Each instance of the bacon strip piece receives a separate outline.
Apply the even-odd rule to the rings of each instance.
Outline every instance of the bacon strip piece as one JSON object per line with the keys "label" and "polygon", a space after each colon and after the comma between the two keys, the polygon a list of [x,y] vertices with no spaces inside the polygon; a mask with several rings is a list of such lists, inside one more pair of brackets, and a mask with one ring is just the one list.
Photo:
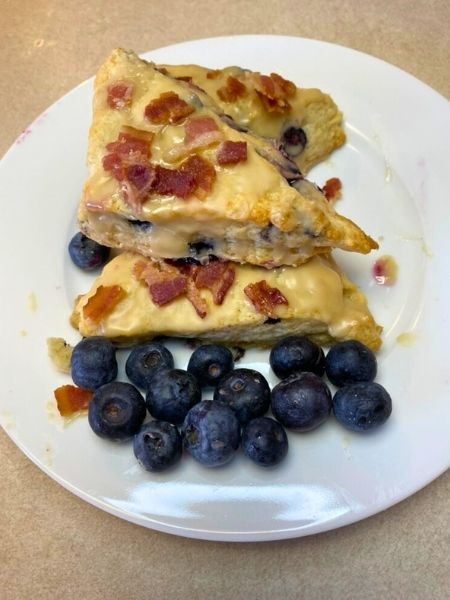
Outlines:
{"label": "bacon strip piece", "polygon": [[226,141],[222,143],[217,152],[216,158],[219,165],[230,165],[239,163],[247,160],[247,142],[240,142]]}
{"label": "bacon strip piece", "polygon": [[265,280],[247,285],[244,289],[244,292],[258,312],[272,318],[277,318],[275,311],[276,307],[280,305],[288,305],[288,302],[284,295],[276,288],[270,287]]}
{"label": "bacon strip piece", "polygon": [[233,283],[235,278],[235,270],[230,262],[215,261],[207,264],[195,267],[193,277],[196,287],[200,289],[205,288],[211,291],[213,298],[213,302],[217,305],[221,305],[225,298],[226,294]]}
{"label": "bacon strip piece", "polygon": [[233,76],[228,76],[226,81],[226,85],[222,87],[217,90],[217,94],[221,100],[225,102],[230,103],[236,102],[239,98],[244,97],[247,93],[247,89],[244,83],[243,83],[238,79]]}
{"label": "bacon strip piece", "polygon": [[144,113],[146,118],[152,123],[162,125],[177,123],[194,112],[194,108],[182,99],[174,92],[164,92],[157,98],[151,101],[146,107]]}
{"label": "bacon strip piece", "polygon": [[110,108],[116,110],[121,110],[131,104],[132,98],[133,88],[133,84],[128,82],[123,81],[119,81],[109,85],[107,89],[107,103]]}
{"label": "bacon strip piece", "polygon": [[192,177],[194,182],[194,186],[193,193],[200,199],[204,199],[211,192],[216,176],[216,172],[214,167],[210,162],[198,155],[192,155],[182,163],[180,168],[181,172]]}
{"label": "bacon strip piece", "polygon": [[54,395],[56,400],[59,413],[64,417],[68,417],[73,415],[76,413],[87,410],[91,399],[93,395],[93,391],[86,390],[70,384],[61,386],[54,390]]}
{"label": "bacon strip piece", "polygon": [[215,143],[222,141],[223,135],[219,129],[215,120],[210,117],[191,117],[186,121],[185,128],[185,136],[183,142],[175,145],[164,153],[164,159],[169,162],[172,162],[189,154],[196,149],[207,147]]}
{"label": "bacon strip piece", "polygon": [[125,298],[126,294],[125,290],[120,285],[106,286],[100,285],[93,296],[91,296],[86,304],[83,308],[83,313],[84,317],[92,322],[97,324],[110,314],[118,303]]}
{"label": "bacon strip piece", "polygon": [[322,189],[323,193],[328,201],[332,202],[339,199],[341,194],[342,184],[340,178],[329,178],[326,182]]}
{"label": "bacon strip piece", "polygon": [[137,261],[133,268],[133,275],[140,281],[144,282],[147,286],[153,302],[159,306],[163,306],[171,301],[187,292],[188,277],[184,275],[175,267],[163,262],[159,263],[147,261]]}
{"label": "bacon strip piece", "polygon": [[267,112],[275,112],[284,113],[289,111],[291,106],[287,99],[291,97],[296,93],[296,88],[295,84],[281,77],[280,75],[272,72],[270,76],[262,75],[259,73],[253,73],[251,77],[255,89]]}

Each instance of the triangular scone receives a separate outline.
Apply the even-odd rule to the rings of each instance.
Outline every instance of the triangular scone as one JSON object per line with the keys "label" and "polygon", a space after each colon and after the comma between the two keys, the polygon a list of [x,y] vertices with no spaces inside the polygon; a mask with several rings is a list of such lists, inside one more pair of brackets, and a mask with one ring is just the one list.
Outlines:
{"label": "triangular scone", "polygon": [[299,267],[281,267],[268,270],[260,267],[217,261],[204,265],[190,265],[157,261],[126,252],[117,256],[106,265],[88,293],[77,298],[71,321],[83,336],[102,335],[125,347],[161,335],[194,338],[221,342],[267,346],[290,334],[306,335],[320,344],[327,345],[340,340],[357,339],[376,351],[381,346],[380,329],[370,314],[365,297],[341,272],[332,259],[326,255],[315,257]]}
{"label": "triangular scone", "polygon": [[345,134],[342,128],[342,115],[331,97],[318,89],[298,88],[293,83],[274,73],[268,76],[235,66],[217,70],[208,69],[197,65],[163,65],[164,72],[172,76],[192,83],[203,89],[217,103],[221,110],[243,128],[247,128],[258,135],[276,140],[304,174],[313,166],[324,159],[333,151],[345,142]]}
{"label": "triangular scone", "polygon": [[[179,258],[191,256],[200,259],[213,255],[226,259],[271,267],[286,264],[300,264],[312,256],[333,247],[366,253],[378,245],[352,222],[336,213],[315,185],[301,179],[300,173],[287,174],[292,185],[281,175],[275,148],[270,155],[265,141],[233,129],[202,101],[190,85],[162,74],[152,65],[140,59],[133,53],[118,49],[113,52],[101,68],[95,80],[93,121],[89,138],[88,161],[90,174],[82,195],[78,214],[81,231],[106,246],[135,251],[153,258]],[[301,193],[295,186],[301,183]]]}

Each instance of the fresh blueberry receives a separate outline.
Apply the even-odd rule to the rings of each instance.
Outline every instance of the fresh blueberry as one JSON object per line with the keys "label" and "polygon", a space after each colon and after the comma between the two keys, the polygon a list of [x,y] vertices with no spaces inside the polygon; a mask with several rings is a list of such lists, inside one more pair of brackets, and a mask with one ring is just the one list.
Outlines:
{"label": "fresh blueberry", "polygon": [[93,431],[100,436],[115,441],[125,440],[136,434],[140,429],[146,414],[146,409],[144,399],[137,389],[129,383],[121,382],[111,382],[100,387],[94,393],[89,406],[88,420]]}
{"label": "fresh blueberry", "polygon": [[390,396],[383,386],[374,382],[360,382],[345,386],[339,389],[334,396],[333,401],[333,410],[336,418],[344,427],[357,432],[364,432],[378,427],[386,422],[392,411],[392,401]]}
{"label": "fresh blueberry", "polygon": [[288,451],[288,439],[285,431],[282,425],[273,419],[266,417],[260,417],[252,420],[244,427],[242,435],[242,446],[244,454],[257,464],[264,467],[269,467],[278,464],[286,455]]}
{"label": "fresh blueberry", "polygon": [[151,379],[157,370],[162,368],[171,369],[174,367],[174,360],[172,354],[166,347],[159,343],[155,342],[144,344],[134,348],[129,355],[125,366],[126,374],[133,384],[143,389],[147,390]]}
{"label": "fresh blueberry", "polygon": [[191,355],[188,365],[187,370],[195,376],[202,386],[215,386],[221,378],[232,370],[234,365],[233,355],[229,349],[223,346],[210,344],[199,346]]}
{"label": "fresh blueberry", "polygon": [[225,464],[231,460],[240,443],[240,424],[234,412],[225,404],[209,400],[205,400],[195,405],[187,414],[182,427],[183,444],[188,453],[205,466],[215,467]]}
{"label": "fresh blueberry", "polygon": [[255,370],[244,368],[240,368],[232,371],[223,377],[218,384],[214,392],[214,400],[226,403],[235,413],[240,423],[244,424],[256,417],[258,417],[266,413],[270,405],[270,388],[268,383],[262,374]]}
{"label": "fresh blueberry", "polygon": [[79,232],[73,236],[73,237],[69,243],[68,249],[71,259],[75,265],[84,270],[92,270],[102,266],[106,263],[109,257],[110,249],[97,243],[80,232]]}
{"label": "fresh blueberry", "polygon": [[281,139],[282,144],[284,149],[290,158],[294,158],[301,154],[305,147],[307,143],[307,137],[303,129],[299,127],[289,126],[283,133]]}
{"label": "fresh blueberry", "polygon": [[164,421],[150,421],[142,427],[140,431],[134,436],[133,447],[135,456],[143,468],[149,471],[154,472],[162,471],[174,465],[181,458],[182,452],[182,443],[181,436],[178,430],[174,425]]}
{"label": "fresh blueberry", "polygon": [[94,336],[83,339],[74,347],[71,358],[71,375],[73,380],[76,385],[84,389],[93,390],[101,386],[114,380],[117,376],[118,369],[117,365],[115,349],[111,342],[106,338],[98,336]]}
{"label": "fresh blueberry", "polygon": [[282,423],[285,427],[294,429],[301,432],[305,432],[314,429],[326,421],[330,413],[332,403],[330,390],[320,377],[313,373],[305,372],[293,375],[277,384],[272,391],[271,409],[276,419]]}
{"label": "fresh blueberry", "polygon": [[368,348],[360,342],[351,340],[338,343],[329,350],[325,359],[325,367],[326,373],[330,381],[335,385],[339,387],[353,383],[373,381],[376,375],[377,369],[377,362],[374,353]]}
{"label": "fresh blueberry", "polygon": [[166,421],[175,424],[181,424],[190,408],[201,400],[201,389],[196,379],[192,374],[180,369],[162,369],[157,371],[151,380],[146,397],[146,405],[151,415],[158,419]]}
{"label": "fresh blueberry", "polygon": [[324,373],[324,354],[322,349],[316,344],[307,338],[302,336],[290,336],[281,340],[273,346],[270,353],[269,360],[273,371],[281,380],[295,373],[306,372],[312,372],[320,376]]}

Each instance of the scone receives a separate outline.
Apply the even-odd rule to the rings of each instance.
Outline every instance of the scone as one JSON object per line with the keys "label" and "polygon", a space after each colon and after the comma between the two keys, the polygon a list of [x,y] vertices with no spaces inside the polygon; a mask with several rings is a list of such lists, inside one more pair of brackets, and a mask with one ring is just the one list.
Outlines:
{"label": "scone", "polygon": [[152,258],[194,258],[206,261],[211,254],[223,259],[269,267],[300,264],[312,256],[335,248],[366,253],[378,245],[350,220],[337,214],[317,187],[303,178],[293,164],[265,140],[237,130],[213,110],[209,99],[189,84],[162,74],[151,64],[139,59],[134,53],[116,49],[100,69],[95,81],[93,121],[89,137],[88,160],[90,175],[85,185],[78,213],[80,228],[86,235],[107,246],[134,251]]}
{"label": "scone", "polygon": [[214,70],[195,65],[164,65],[159,68],[169,75],[194,84],[204,90],[218,105],[224,114],[228,115],[240,126],[264,137],[274,139],[295,162],[303,174],[345,142],[345,134],[342,128],[342,115],[331,97],[318,89],[299,88],[274,72],[269,76],[235,66]]}
{"label": "scone", "polygon": [[369,311],[365,297],[341,272],[331,257],[325,255],[315,257],[299,267],[281,267],[268,270],[260,267],[217,261],[202,265],[171,262],[159,262],[125,251],[106,265],[88,293],[77,298],[71,321],[83,336],[103,335],[119,345],[127,346],[161,335],[194,338],[219,342],[268,346],[289,334],[302,334],[323,345],[350,339],[358,340],[375,350],[379,349],[381,328],[377,325]]}

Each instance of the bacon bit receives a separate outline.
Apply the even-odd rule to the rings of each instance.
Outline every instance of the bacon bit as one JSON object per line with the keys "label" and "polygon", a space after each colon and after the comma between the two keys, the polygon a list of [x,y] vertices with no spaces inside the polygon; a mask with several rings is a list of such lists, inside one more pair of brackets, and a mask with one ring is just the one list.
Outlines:
{"label": "bacon bit", "polygon": [[340,178],[329,178],[326,182],[322,189],[323,193],[328,201],[333,202],[339,199],[341,195],[342,184]]}
{"label": "bacon bit", "polygon": [[247,89],[244,83],[242,83],[238,78],[229,75],[226,81],[226,85],[222,87],[217,90],[217,94],[222,101],[229,103],[236,102],[239,98],[244,97],[247,93]]}
{"label": "bacon bit", "polygon": [[244,288],[244,292],[258,312],[272,318],[277,318],[275,311],[276,306],[281,305],[288,305],[288,302],[284,295],[276,288],[270,287],[265,280],[264,280],[248,285]]}
{"label": "bacon bit", "polygon": [[142,155],[148,159],[150,155],[150,147],[153,137],[153,133],[145,131],[135,130],[131,133],[132,128],[127,127],[126,130],[121,130],[121,131],[117,140],[106,145],[106,149],[111,153],[116,154],[123,159],[132,157],[136,154]]}
{"label": "bacon bit", "polygon": [[198,266],[195,270],[193,276],[195,282],[195,286],[199,289],[206,288],[212,292],[214,304],[219,305],[223,303],[226,294],[233,283],[235,278],[235,270],[233,265],[228,262],[215,261],[204,265]]}
{"label": "bacon bit", "polygon": [[122,81],[123,82],[117,82],[108,86],[107,91],[107,103],[110,108],[116,110],[121,110],[131,104],[132,95],[133,91],[133,84]]}
{"label": "bacon bit", "polygon": [[169,169],[156,165],[156,179],[153,188],[154,191],[162,195],[174,195],[180,198],[185,199],[193,193],[196,187],[195,176],[190,172],[174,169]]}
{"label": "bacon bit", "polygon": [[193,193],[200,199],[204,199],[210,192],[216,178],[216,172],[214,166],[207,160],[197,155],[193,155],[183,162],[180,167],[181,172],[192,177],[194,182],[194,186]]}
{"label": "bacon bit", "polygon": [[394,259],[390,256],[382,256],[376,260],[372,267],[372,274],[377,284],[390,286],[396,283],[397,278],[398,268],[397,264]]}
{"label": "bacon bit", "polygon": [[90,402],[93,395],[93,391],[86,390],[70,384],[61,386],[54,390],[54,394],[57,404],[58,411],[62,417],[68,417],[74,415],[75,413],[87,410]]}
{"label": "bacon bit", "polygon": [[222,70],[216,69],[217,70],[212,70],[208,71],[207,76],[206,74],[207,79],[216,79],[222,72]]}
{"label": "bacon bit", "polygon": [[274,72],[269,76],[253,73],[251,77],[256,91],[265,108],[269,112],[275,112],[284,113],[289,111],[291,107],[287,99],[291,97],[295,94],[296,88],[295,84],[283,78]]}
{"label": "bacon bit", "polygon": [[283,78],[283,77],[276,73],[271,73],[270,78],[274,81],[275,85],[280,87],[288,98],[294,96],[296,92],[296,85],[292,82]]}
{"label": "bacon bit", "polygon": [[153,302],[159,306],[163,306],[171,301],[187,292],[187,286],[188,278],[179,272],[177,268],[166,263],[162,263],[138,261],[133,267],[133,275],[140,281],[146,284]]}
{"label": "bacon bit", "polygon": [[210,117],[192,117],[186,121],[185,128],[185,136],[183,142],[175,145],[165,152],[164,159],[170,162],[177,160],[191,153],[199,148],[203,148],[222,141],[223,135],[219,129],[215,120]]}
{"label": "bacon bit", "polygon": [[247,142],[240,142],[226,141],[221,144],[218,150],[216,157],[219,165],[230,165],[239,163],[247,160]]}
{"label": "bacon bit", "polygon": [[202,298],[196,285],[192,278],[188,278],[187,291],[186,295],[188,299],[191,303],[199,317],[203,319],[207,314],[207,306],[206,301]]}
{"label": "bacon bit", "polygon": [[176,123],[186,117],[194,111],[194,108],[187,103],[174,92],[165,92],[148,104],[145,109],[144,115],[151,123],[163,125],[171,123]]}
{"label": "bacon bit", "polygon": [[159,67],[155,67],[155,70],[164,75],[169,75],[169,74],[168,70],[164,67],[158,66]]}
{"label": "bacon bit", "polygon": [[175,79],[188,83],[192,83],[192,77],[190,76],[177,76],[179,77],[175,77]]}
{"label": "bacon bit", "polygon": [[209,117],[191,117],[186,121],[185,128],[185,132],[184,143],[187,144],[200,137],[207,133],[218,131],[218,127],[216,122],[213,118]]}
{"label": "bacon bit", "polygon": [[103,319],[111,313],[115,307],[126,295],[125,291],[120,285],[106,286],[100,285],[93,296],[91,296],[86,304],[83,308],[83,317],[96,324],[100,323]]}

